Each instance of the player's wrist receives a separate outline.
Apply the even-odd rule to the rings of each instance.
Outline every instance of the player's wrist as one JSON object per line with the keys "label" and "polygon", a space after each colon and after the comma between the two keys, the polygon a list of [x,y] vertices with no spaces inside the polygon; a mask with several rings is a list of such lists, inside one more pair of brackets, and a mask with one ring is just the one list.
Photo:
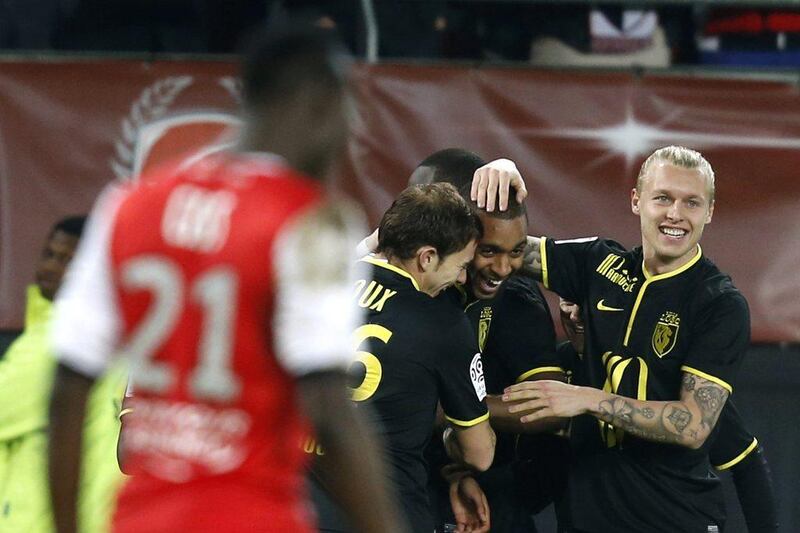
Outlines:
{"label": "player's wrist", "polygon": [[601,390],[588,387],[579,387],[583,393],[581,396],[583,401],[582,406],[583,413],[587,413],[598,417],[606,411],[602,409],[602,404],[605,402],[613,401],[614,395]]}

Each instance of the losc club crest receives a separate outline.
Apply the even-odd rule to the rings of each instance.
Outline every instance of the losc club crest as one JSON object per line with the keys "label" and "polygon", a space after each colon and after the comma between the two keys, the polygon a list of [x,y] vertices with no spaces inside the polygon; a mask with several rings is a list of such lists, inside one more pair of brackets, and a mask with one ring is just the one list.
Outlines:
{"label": "losc club crest", "polygon": [[[113,171],[118,179],[137,179],[142,174],[157,166],[182,154],[186,157],[187,164],[208,154],[230,146],[242,123],[234,114],[226,111],[204,110],[177,110],[175,104],[181,94],[195,82],[193,76],[172,76],[157,81],[144,89],[137,99],[132,103],[129,114],[122,120],[120,136],[115,143],[115,155],[110,162]],[[223,76],[217,83],[231,98],[234,103],[239,103],[240,91],[238,79]]]}
{"label": "losc club crest", "polygon": [[660,357],[667,355],[675,346],[679,329],[680,317],[675,312],[667,311],[661,317],[656,325],[651,342],[654,352]]}
{"label": "losc club crest", "polygon": [[492,317],[492,308],[488,306],[481,310],[478,328],[478,337],[479,347],[482,353],[483,352],[490,328]]}

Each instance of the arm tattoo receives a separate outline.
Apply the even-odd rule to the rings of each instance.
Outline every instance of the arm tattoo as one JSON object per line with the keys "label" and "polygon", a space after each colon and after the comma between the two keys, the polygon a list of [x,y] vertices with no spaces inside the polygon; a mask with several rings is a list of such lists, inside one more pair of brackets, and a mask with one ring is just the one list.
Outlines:
{"label": "arm tattoo", "polygon": [[700,425],[710,430],[714,427],[721,411],[728,397],[728,391],[719,385],[702,377],[686,372],[682,378],[682,398],[685,400],[687,396],[691,396],[694,400],[700,411]]}
{"label": "arm tattoo", "polygon": [[634,409],[630,403],[621,399],[602,401],[599,406],[602,413],[609,415],[611,418],[610,423],[621,426],[625,424],[629,424],[633,422]]}
{"label": "arm tattoo", "polygon": [[713,429],[728,396],[728,391],[718,384],[700,376],[684,373],[681,385],[681,401],[660,401],[651,403],[618,396],[601,401],[593,412],[597,418],[636,437],[657,442],[674,443],[689,446],[700,445]]}
{"label": "arm tattoo", "polygon": [[644,407],[640,408],[636,407],[635,401],[620,397],[609,400],[605,400],[600,403],[598,418],[634,436],[655,442],[672,443],[682,443],[686,436],[697,439],[697,432],[688,428],[692,420],[692,415],[681,402],[672,402],[661,408]]}
{"label": "arm tattoo", "polygon": [[697,403],[700,408],[702,415],[702,423],[709,427],[713,427],[720,413],[726,399],[725,391],[721,387],[715,386],[698,387],[694,392],[694,396]]}
{"label": "arm tattoo", "polygon": [[[620,429],[632,435],[649,440],[660,442],[677,443],[681,441],[681,435],[670,429],[664,424],[664,408],[658,411],[658,418],[655,422],[656,426],[652,427],[657,414],[655,409],[649,407],[637,408],[632,400],[618,397],[611,400],[602,401],[599,405],[599,418]],[[690,420],[692,416],[687,412]]]}
{"label": "arm tattoo", "polygon": [[542,281],[542,267],[540,245],[540,239],[528,236],[524,257],[524,263],[523,270],[540,281]]}
{"label": "arm tattoo", "polygon": [[690,423],[692,419],[692,414],[680,404],[674,403],[672,404],[668,404],[666,408],[662,411],[671,425],[677,430],[677,433],[682,434],[686,428]]}

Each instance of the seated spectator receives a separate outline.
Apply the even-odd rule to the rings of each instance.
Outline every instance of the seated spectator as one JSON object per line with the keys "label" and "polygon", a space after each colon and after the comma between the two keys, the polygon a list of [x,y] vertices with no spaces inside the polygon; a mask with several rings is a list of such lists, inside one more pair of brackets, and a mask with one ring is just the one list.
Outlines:
{"label": "seated spectator", "polygon": [[[546,66],[574,66],[619,67],[635,66],[652,67],[668,67],[672,61],[664,30],[659,22],[659,15],[655,10],[629,9],[618,7],[591,8],[579,6],[553,6],[543,11],[542,23],[546,22],[532,42],[530,53],[530,62],[535,65]],[[564,9],[571,11],[568,16]]]}
{"label": "seated spectator", "polygon": [[714,8],[709,11],[703,25],[703,29],[697,40],[700,62],[705,64],[743,66],[762,66],[767,67],[800,65],[800,10],[787,8],[779,9],[750,9]]}
{"label": "seated spectator", "polygon": [[[56,362],[49,343],[52,301],[61,284],[64,272],[74,253],[83,229],[85,217],[69,217],[57,223],[50,232],[37,266],[36,284],[29,286],[24,331],[9,348],[0,364],[0,473],[0,531],[46,533],[54,530],[47,479],[48,406]],[[116,367],[104,379],[96,383],[89,400],[90,406],[84,421],[85,446],[83,452],[86,467],[82,470],[79,494],[79,514],[80,530],[84,533],[99,533],[107,531],[116,490],[123,478],[117,465],[115,454],[119,428],[118,416],[127,373],[120,367]]]}

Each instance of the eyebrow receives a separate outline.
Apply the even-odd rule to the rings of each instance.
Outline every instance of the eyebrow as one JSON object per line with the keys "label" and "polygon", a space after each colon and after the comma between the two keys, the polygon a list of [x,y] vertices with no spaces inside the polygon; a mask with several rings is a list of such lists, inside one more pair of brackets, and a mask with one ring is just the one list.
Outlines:
{"label": "eyebrow", "polygon": [[[664,195],[672,197],[676,196],[670,191],[661,189],[657,189],[652,192],[653,195]],[[686,199],[692,200],[696,200],[705,201],[705,197],[696,195],[691,195]]]}
{"label": "eyebrow", "polygon": [[[487,243],[482,243],[484,244],[479,244],[478,248],[484,249],[488,249],[500,251],[505,251],[503,248],[495,244]],[[514,245],[510,250],[511,251],[515,250],[521,247],[524,247],[527,243],[527,239],[523,239]]]}

